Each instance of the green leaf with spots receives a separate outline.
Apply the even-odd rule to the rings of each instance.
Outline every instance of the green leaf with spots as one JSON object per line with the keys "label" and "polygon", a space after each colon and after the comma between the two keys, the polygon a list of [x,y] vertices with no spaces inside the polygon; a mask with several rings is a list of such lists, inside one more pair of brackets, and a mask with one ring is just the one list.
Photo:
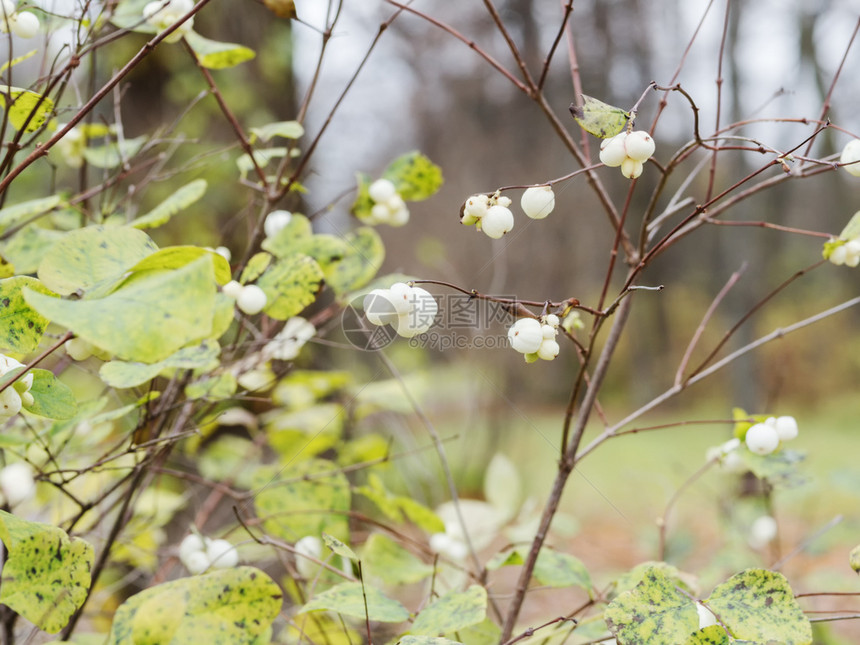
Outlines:
{"label": "green leaf with spots", "polygon": [[405,548],[384,534],[373,532],[364,544],[361,552],[364,572],[366,577],[379,580],[386,585],[409,584],[415,583],[425,579],[432,575],[434,570],[433,566],[422,561]]}
{"label": "green leaf with spots", "polygon": [[27,274],[35,274],[45,255],[45,249],[49,248],[66,234],[61,231],[43,228],[36,224],[30,224],[20,230],[6,242],[0,244],[5,260],[14,265],[15,271],[18,275]]}
{"label": "green leaf with spots", "polygon": [[273,265],[255,282],[266,293],[267,302],[264,312],[273,319],[285,320],[300,313],[303,309],[315,301],[324,279],[322,270],[314,259],[303,255],[297,255],[279,260]]}
{"label": "green leaf with spots", "polygon": [[805,458],[805,454],[794,450],[782,449],[778,451],[764,456],[753,453],[748,450],[740,450],[739,454],[747,468],[760,479],[765,479],[771,484],[784,487],[795,486],[805,481],[800,472],[799,465]]}
{"label": "green leaf with spots", "polygon": [[299,612],[300,614],[315,611],[324,610],[333,611],[344,615],[362,619],[368,618],[372,621],[390,623],[398,623],[407,620],[410,614],[406,608],[397,601],[389,598],[376,588],[367,585],[363,587],[360,582],[346,582],[337,585],[317,595],[304,605]]}
{"label": "green leaf with spots", "polygon": [[349,482],[335,464],[325,460],[312,459],[293,464],[279,471],[279,479],[274,479],[269,472],[260,471],[254,479],[255,488],[261,489],[254,499],[257,516],[264,520],[264,530],[291,543],[308,535],[320,535],[325,532],[343,540],[348,538],[349,534],[346,512],[350,509],[351,496]]}
{"label": "green leaf with spots", "polygon": [[642,580],[634,589],[622,593],[609,604],[604,613],[604,618],[610,630],[622,645],[631,645],[645,643],[652,645],[676,645],[685,641],[692,632],[698,629],[699,620],[695,602],[685,594],[680,591],[673,580],[659,568],[654,567],[646,570]]}
{"label": "green leaf with spots", "polygon": [[26,302],[23,295],[23,289],[27,288],[47,295],[51,293],[39,280],[28,276],[19,276],[0,280],[0,348],[17,353],[29,353],[37,348],[49,321]]}
{"label": "green leaf with spots", "polygon": [[203,257],[211,258],[215,273],[215,279],[218,284],[224,284],[231,279],[230,266],[226,259],[218,253],[198,246],[189,245],[185,246],[176,246],[163,248],[149,255],[128,270],[133,273],[147,271],[176,269],[181,268]]}
{"label": "green leaf with spots", "polygon": [[434,195],[442,185],[443,181],[441,168],[435,164],[427,157],[415,150],[394,160],[386,169],[383,174],[384,178],[392,182],[401,198],[405,201],[422,201]]}
{"label": "green leaf with spots", "polygon": [[279,258],[285,258],[300,252],[301,245],[305,243],[313,234],[312,226],[309,219],[303,215],[294,213],[285,226],[273,236],[265,238],[261,245],[264,250]]}
{"label": "green leaf with spots", "polygon": [[62,295],[68,295],[79,291],[88,292],[99,286],[105,287],[119,282],[132,267],[146,257],[158,250],[156,244],[142,231],[125,227],[92,226],[70,232],[61,239],[46,252],[38,270],[38,276],[48,288]]}
{"label": "green leaf with spots", "polygon": [[586,590],[591,593],[592,585],[589,573],[582,562],[574,556],[549,549],[543,547],[538,556],[534,571],[534,577],[540,584],[551,587],[560,588],[575,586]]}
{"label": "green leaf with spots", "polygon": [[431,636],[449,634],[483,621],[486,615],[487,599],[486,589],[478,585],[472,585],[465,591],[450,591],[421,611],[416,618],[409,632],[414,635],[426,635]]}
{"label": "green leaf with spots", "polygon": [[90,574],[93,561],[93,548],[84,540],[77,538],[70,540],[65,532],[54,526],[24,520],[4,511],[0,511],[0,537],[8,552],[0,580],[0,601],[46,632],[56,633],[66,625],[73,614],[85,602],[91,582]]}
{"label": "green leaf with spots", "polygon": [[211,69],[222,69],[232,67],[254,58],[256,54],[252,49],[238,44],[215,41],[205,38],[193,30],[186,34],[185,38],[202,66]]}
{"label": "green leaf with spots", "polygon": [[207,182],[201,178],[193,181],[178,189],[149,212],[137,218],[130,223],[131,227],[139,229],[155,228],[164,225],[174,216],[199,200],[204,195],[207,188]]}
{"label": "green leaf with spots", "polygon": [[348,246],[348,252],[341,261],[335,264],[327,277],[327,282],[338,295],[357,289],[364,285],[374,277],[381,267],[385,257],[385,248],[380,236],[374,229],[367,227],[361,227],[343,237]]}
{"label": "green leaf with spots", "polygon": [[324,532],[322,536],[323,541],[328,548],[335,554],[353,561],[358,561],[359,559],[353,550],[340,540]]}
{"label": "green leaf with spots", "polygon": [[172,581],[155,586],[133,596],[123,603],[116,612],[108,641],[109,645],[195,645],[199,643],[210,645],[257,645],[269,632],[271,624],[281,610],[282,594],[277,584],[261,570],[250,567],[238,567]]}
{"label": "green leaf with spots", "polygon": [[420,528],[430,533],[440,533],[445,531],[445,526],[441,519],[431,510],[409,497],[394,495],[386,489],[380,477],[375,473],[369,473],[367,485],[355,488],[357,492],[371,500],[386,516],[395,521],[401,522],[406,518]]}
{"label": "green leaf with spots", "polygon": [[708,606],[731,632],[735,638],[766,642],[772,640],[788,645],[809,645],[812,641],[811,624],[801,609],[787,580],[782,574],[763,569],[749,569],[735,575],[716,587],[707,601]]}
{"label": "green leaf with spots", "polygon": [[5,279],[11,277],[15,275],[15,268],[14,264],[5,258],[0,255],[0,279]]}
{"label": "green leaf with spots", "polygon": [[620,133],[627,124],[630,114],[621,109],[585,95],[581,95],[583,102],[580,106],[571,105],[570,110],[577,123],[590,134],[600,138],[610,138]]}
{"label": "green leaf with spots", "polygon": [[58,207],[63,201],[59,195],[54,195],[49,197],[26,201],[0,209],[0,231],[3,231],[24,221],[34,219],[51,211]]}
{"label": "green leaf with spots", "polygon": [[179,269],[148,272],[101,299],[63,300],[43,295],[31,289],[24,289],[25,300],[43,316],[69,329],[85,340],[115,355],[122,360],[152,363],[165,359],[185,345],[208,337],[212,329],[212,320],[215,297],[214,271],[211,256],[207,255]]}
{"label": "green leaf with spots", "polygon": [[423,636],[405,635],[398,642],[399,645],[464,645],[459,641],[454,641],[441,637]]}
{"label": "green leaf with spots", "polygon": [[251,143],[255,143],[254,137],[264,142],[267,142],[276,136],[289,139],[297,139],[303,136],[305,132],[304,127],[297,121],[291,121],[274,122],[262,126],[249,128],[252,135]]}
{"label": "green leaf with spots", "polygon": [[683,572],[676,567],[665,562],[651,561],[647,561],[637,565],[627,572],[621,575],[615,582],[615,594],[619,594],[623,592],[628,591],[636,587],[652,569],[658,569],[672,580],[676,586],[687,591],[692,595],[697,595],[698,591],[695,588],[694,578],[689,574]]}
{"label": "green leaf with spots", "polygon": [[129,388],[141,385],[151,380],[164,370],[169,368],[184,369],[213,369],[219,365],[218,357],[220,350],[219,344],[211,340],[207,340],[199,345],[184,347],[165,359],[154,363],[129,362],[118,360],[114,360],[104,363],[99,370],[99,375],[106,384],[116,388]]}
{"label": "green leaf with spots", "polygon": [[34,376],[33,382],[29,391],[34,400],[33,404],[24,406],[25,409],[34,414],[45,417],[58,420],[69,419],[76,415],[78,408],[76,399],[71,389],[64,383],[57,379],[51,371],[42,369],[34,369],[30,371]]}
{"label": "green leaf with spots", "polygon": [[323,271],[326,280],[328,281],[336,270],[337,264],[350,254],[350,246],[342,239],[328,234],[316,234],[297,242],[297,252],[311,257],[317,261]]}
{"label": "green leaf with spots", "polygon": [[[7,112],[9,121],[16,130],[24,128],[26,132],[32,132],[39,129],[54,110],[54,103],[50,98],[28,90],[8,85],[0,89],[0,104]],[[6,102],[11,98],[11,104]]]}
{"label": "green leaf with spots", "polygon": [[696,631],[685,641],[684,645],[728,645],[732,642],[723,627],[719,625],[712,625]]}

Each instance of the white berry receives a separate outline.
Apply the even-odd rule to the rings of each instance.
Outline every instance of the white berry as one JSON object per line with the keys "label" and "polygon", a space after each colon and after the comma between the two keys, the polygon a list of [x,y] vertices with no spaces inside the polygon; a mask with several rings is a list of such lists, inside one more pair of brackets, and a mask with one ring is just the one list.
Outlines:
{"label": "white berry", "polygon": [[860,177],[860,163],[855,163],[860,161],[860,139],[853,139],[847,143],[843,149],[840,159],[841,164],[851,164],[843,166],[843,167],[849,174]]}
{"label": "white berry", "polygon": [[781,441],[788,441],[797,437],[799,432],[797,423],[795,418],[791,416],[781,416],[776,418],[774,426]]}
{"label": "white berry", "polygon": [[628,157],[621,163],[621,171],[624,176],[631,179],[637,178],[642,174],[644,166],[642,162],[641,162]]}
{"label": "white berry", "polygon": [[599,155],[600,161],[609,167],[617,167],[621,165],[627,157],[627,152],[623,144],[627,134],[623,132],[609,139],[604,139],[601,145],[601,150]]}
{"label": "white berry", "polygon": [[390,180],[382,178],[375,181],[368,187],[368,193],[372,200],[377,203],[383,203],[387,202],[393,197],[397,195],[396,187]]}
{"label": "white berry", "polygon": [[239,293],[237,297],[237,305],[241,311],[248,315],[254,315],[262,311],[265,307],[267,303],[267,297],[263,289],[256,285],[245,285]]}
{"label": "white berry", "polygon": [[264,224],[264,231],[267,238],[271,238],[275,236],[288,225],[292,217],[292,213],[285,210],[276,210],[269,213],[266,218]]}
{"label": "white berry", "polygon": [[180,544],[178,553],[180,560],[184,563],[186,558],[190,556],[193,553],[205,551],[205,545],[202,537],[195,533],[191,533],[185,537]]}
{"label": "white berry", "polygon": [[521,208],[527,216],[533,219],[543,219],[554,209],[555,203],[555,199],[553,191],[549,185],[537,186],[528,188],[523,194],[521,200]]}
{"label": "white berry", "polygon": [[320,566],[310,558],[318,560],[322,553],[322,544],[320,539],[315,536],[305,536],[296,542],[294,546],[296,557],[296,565],[300,575],[307,579],[313,577]]}
{"label": "white berry", "polygon": [[461,216],[461,223],[465,225],[473,225],[484,217],[489,207],[489,197],[485,194],[477,194],[469,197],[464,204]]}
{"label": "white berry", "polygon": [[495,239],[499,239],[513,228],[514,220],[512,212],[505,206],[496,205],[489,208],[481,220],[481,230],[489,237]]}
{"label": "white berry", "polygon": [[26,39],[32,38],[39,32],[40,22],[37,16],[30,12],[19,12],[8,19],[10,31],[15,35],[21,38]]}
{"label": "white berry", "polygon": [[35,483],[32,469],[28,464],[21,462],[17,462],[4,467],[0,472],[0,491],[10,507],[14,507],[20,503],[29,499],[35,495]]}
{"label": "white berry", "polygon": [[[239,296],[243,289],[243,285],[238,282],[234,280],[232,280],[222,286],[222,292],[227,296],[233,299],[238,299]],[[68,349],[68,342],[67,347]]]}
{"label": "white berry", "polygon": [[655,151],[655,143],[650,134],[644,131],[633,131],[624,139],[624,146],[626,151],[627,157],[639,162],[645,162],[652,156]]}
{"label": "white berry", "polygon": [[844,264],[849,267],[856,267],[860,262],[860,240],[854,239],[845,244],[840,248],[843,248],[845,253]]}
{"label": "white berry", "polygon": [[776,521],[772,516],[765,515],[757,518],[753,523],[750,530],[750,544],[755,548],[761,548],[775,539],[778,531],[778,526]]}
{"label": "white berry", "polygon": [[398,315],[395,309],[392,296],[389,289],[374,289],[365,296],[363,303],[366,318],[373,324],[381,326],[394,323]]}
{"label": "white berry", "polygon": [[196,551],[181,559],[182,563],[191,574],[196,575],[205,572],[210,566],[210,562],[204,551]]}
{"label": "white berry", "polygon": [[550,339],[544,338],[541,343],[537,351],[537,356],[543,360],[552,360],[560,353],[560,347],[558,343],[555,339]]}
{"label": "white berry", "polygon": [[0,421],[7,419],[19,413],[22,407],[22,399],[20,394],[16,391],[14,387],[8,387],[0,393]]}
{"label": "white berry", "polygon": [[218,569],[222,569],[235,567],[239,562],[238,552],[235,548],[229,541],[223,539],[207,540],[206,549],[206,555],[212,567]]}
{"label": "white berry", "polygon": [[508,338],[512,348],[516,351],[525,354],[529,354],[536,353],[539,349],[544,340],[542,326],[538,320],[530,318],[519,318],[508,330]]}
{"label": "white berry", "polygon": [[439,307],[432,295],[424,289],[419,287],[411,287],[408,294],[409,309],[404,313],[400,313],[394,325],[395,331],[402,337],[410,338],[428,331],[434,322]]}
{"label": "white berry", "polygon": [[775,451],[779,444],[779,435],[774,427],[766,423],[757,423],[749,428],[746,433],[745,442],[749,450],[754,453],[760,455],[768,455]]}
{"label": "white berry", "polygon": [[403,314],[408,312],[410,307],[410,295],[412,287],[404,283],[395,283],[390,286],[388,291],[389,291],[391,298],[391,302],[397,314]]}

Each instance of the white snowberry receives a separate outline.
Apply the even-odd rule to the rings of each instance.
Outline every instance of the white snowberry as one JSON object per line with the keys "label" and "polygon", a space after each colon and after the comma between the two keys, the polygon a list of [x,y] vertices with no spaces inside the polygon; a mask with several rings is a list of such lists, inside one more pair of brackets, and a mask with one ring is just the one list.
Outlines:
{"label": "white snowberry", "polygon": [[17,462],[4,467],[0,472],[0,492],[8,505],[13,507],[31,498],[35,495],[35,482],[32,469],[28,464],[21,462]]}
{"label": "white snowberry", "polygon": [[205,545],[202,537],[195,533],[191,533],[185,537],[180,544],[178,553],[180,560],[184,562],[187,557],[193,553],[197,552],[201,552],[205,550]]}
{"label": "white snowberry", "polygon": [[555,339],[544,338],[542,341],[540,346],[537,351],[538,357],[543,360],[553,360],[560,353],[560,347],[558,343]]}
{"label": "white snowberry", "polygon": [[601,150],[599,155],[600,161],[609,167],[617,167],[621,165],[627,157],[627,153],[624,145],[624,141],[627,135],[625,131],[609,139],[604,139],[601,144]]}
{"label": "white snowberry", "polygon": [[240,283],[234,280],[231,280],[222,286],[222,292],[227,296],[233,299],[237,299],[242,291],[243,287]]}
{"label": "white snowberry", "polygon": [[543,323],[550,326],[554,328],[558,328],[560,324],[560,318],[555,314],[548,314],[543,317]]}
{"label": "white snowberry", "polygon": [[509,329],[507,335],[512,348],[516,351],[525,354],[532,354],[537,352],[544,340],[542,326],[538,320],[531,318],[519,318]]}
{"label": "white snowberry", "polygon": [[375,325],[382,326],[388,324],[392,324],[396,321],[397,313],[394,307],[393,299],[389,289],[374,289],[365,296],[363,303],[364,312],[368,321]]}
{"label": "white snowberry", "polygon": [[381,178],[373,182],[368,189],[368,194],[373,201],[379,203],[385,203],[397,195],[396,188],[394,184],[388,179]]}
{"label": "white snowberry", "polygon": [[254,315],[262,311],[265,307],[267,303],[267,297],[263,289],[256,285],[244,285],[239,293],[236,300],[238,308],[247,315]]}
{"label": "white snowberry", "polygon": [[397,314],[400,315],[408,312],[410,308],[410,294],[413,288],[405,283],[395,283],[390,286],[388,291],[389,291],[391,298],[391,302]]}
{"label": "white snowberry", "polygon": [[557,329],[552,326],[547,324],[542,324],[542,335],[544,339],[555,339],[558,332]]}
{"label": "white snowberry", "polygon": [[217,539],[213,540],[206,538],[206,549],[205,553],[209,561],[212,568],[219,569],[231,568],[237,565],[239,560],[237,549],[229,541],[222,539]]}
{"label": "white snowberry", "polygon": [[628,157],[621,163],[621,171],[624,176],[630,179],[638,178],[642,173],[644,168],[643,163],[634,159]]}
{"label": "white snowberry", "polygon": [[842,166],[849,174],[860,177],[860,149],[860,139],[853,139],[844,146],[840,159],[840,163],[849,165]]}
{"label": "white snowberry", "polygon": [[461,215],[461,223],[468,226],[473,225],[483,218],[489,207],[489,197],[485,194],[477,194],[469,197],[464,204]]}
{"label": "white snowberry", "polygon": [[40,26],[40,22],[37,16],[30,12],[18,12],[8,17],[7,21],[9,29],[13,34],[21,38],[26,39],[32,38],[38,34]]}
{"label": "white snowberry", "polygon": [[843,247],[845,253],[844,264],[849,267],[853,268],[860,264],[860,240],[854,239],[841,246]]}
{"label": "white snowberry", "polygon": [[224,258],[228,262],[230,262],[232,258],[232,254],[229,248],[224,246],[219,246],[214,249],[214,252]]}
{"label": "white snowberry", "polygon": [[294,546],[296,557],[296,565],[300,575],[307,579],[312,578],[316,573],[319,567],[318,563],[308,558],[319,560],[322,553],[322,545],[321,541],[318,537],[309,535],[302,538],[296,542]]}
{"label": "white snowberry", "polygon": [[92,345],[83,339],[77,337],[69,340],[64,345],[67,355],[75,361],[84,361],[92,355]]}
{"label": "white snowberry", "polygon": [[480,222],[481,230],[489,237],[495,239],[499,239],[513,228],[514,222],[513,215],[509,208],[497,204],[489,208],[483,217]]}
{"label": "white snowberry", "polygon": [[795,418],[791,416],[780,416],[775,419],[774,425],[781,441],[788,441],[797,437],[799,432],[797,423]]}
{"label": "white snowberry", "polygon": [[649,159],[655,153],[655,143],[650,134],[644,131],[633,131],[624,139],[624,145],[627,157],[643,163]]}
{"label": "white snowberry", "polygon": [[271,238],[275,236],[288,225],[292,217],[292,213],[290,211],[282,210],[275,210],[268,214],[264,222],[264,231],[267,238]]}
{"label": "white snowberry", "polygon": [[196,551],[189,554],[183,559],[181,559],[182,564],[185,566],[192,575],[197,575],[206,571],[210,566],[210,562],[204,551]]}
{"label": "white snowberry", "polygon": [[778,530],[778,526],[776,520],[768,514],[757,518],[751,525],[749,539],[750,545],[756,548],[761,548],[765,546],[776,538]]}
{"label": "white snowberry", "polygon": [[[439,307],[432,295],[424,289],[419,287],[411,287],[408,293],[408,308],[404,313],[399,313],[394,327],[397,334],[403,337],[410,338],[428,331],[434,322]],[[396,285],[391,285],[393,290]]]}
{"label": "white snowberry", "polygon": [[745,442],[749,450],[754,453],[762,456],[770,454],[775,451],[779,444],[779,435],[775,427],[766,423],[757,423],[749,428],[746,433]]}
{"label": "white snowberry", "polygon": [[524,192],[521,199],[521,208],[527,216],[533,219],[543,219],[554,209],[555,203],[555,197],[552,188],[548,185],[530,187]]}

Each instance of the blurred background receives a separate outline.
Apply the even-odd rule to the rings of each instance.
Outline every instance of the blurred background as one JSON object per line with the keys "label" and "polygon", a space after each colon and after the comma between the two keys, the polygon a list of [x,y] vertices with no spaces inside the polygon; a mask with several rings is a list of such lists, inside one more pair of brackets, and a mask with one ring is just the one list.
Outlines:
{"label": "blurred background", "polygon": [[[304,180],[306,194],[290,193],[279,207],[315,215],[318,229],[341,234],[357,224],[349,213],[357,171],[379,176],[393,158],[416,148],[442,167],[446,183],[436,197],[410,206],[411,221],[404,229],[381,228],[388,255],[381,273],[399,272],[484,292],[539,301],[574,297],[595,307],[605,278],[614,234],[584,177],[557,186],[555,212],[540,222],[518,216],[514,231],[496,242],[458,223],[459,208],[467,196],[504,186],[536,184],[567,174],[579,168],[538,107],[467,46],[418,16],[404,12],[392,22],[326,128]],[[569,25],[584,93],[627,110],[654,81],[667,86],[676,77],[697,104],[702,135],[741,121],[732,134],[753,138],[779,150],[793,149],[813,133],[815,127],[795,120],[827,118],[835,125],[816,138],[810,156],[833,161],[851,136],[860,134],[860,44],[846,53],[860,14],[858,0],[761,0],[749,2],[694,0],[576,0]],[[847,311],[766,346],[684,393],[637,423],[647,425],[688,420],[728,420],[735,406],[753,412],[794,415],[800,424],[799,448],[809,454],[805,485],[778,494],[772,511],[783,523],[783,554],[804,547],[783,569],[790,576],[806,575],[799,588],[853,588],[845,549],[860,541],[860,472],[857,468],[860,361],[857,311]],[[480,495],[484,467],[496,450],[515,458],[529,495],[543,501],[554,470],[563,414],[577,362],[572,346],[563,344],[558,360],[528,366],[503,341],[510,319],[489,308],[474,327],[445,328],[420,351],[401,340],[386,350],[442,434],[465,497]],[[745,272],[711,318],[690,363],[696,366],[730,327],[785,280],[820,260],[822,240],[758,227],[704,227],[658,258],[641,277],[640,285],[665,285],[664,291],[637,293],[630,323],[599,402],[612,423],[671,387],[679,362],[707,308],[731,275],[745,265]],[[329,2],[296,0],[299,22],[276,18],[260,1],[213,1],[196,19],[195,30],[208,37],[254,47],[256,60],[212,75],[245,128],[294,118],[311,84],[315,89],[306,118],[307,142],[322,128],[376,35],[396,8],[383,2],[344,2],[316,75]],[[202,176],[211,182],[204,217],[177,218],[154,235],[160,244],[194,239],[201,244],[228,244],[237,258],[247,237],[247,217],[260,207],[236,179],[233,135],[199,73],[178,45],[162,45],[122,84],[121,113],[127,137],[143,134],[178,118],[183,144],[146,198],[155,203],[182,181]],[[704,450],[731,437],[731,424],[717,422],[639,434],[610,442],[583,463],[564,497],[580,529],[571,539],[582,559],[603,560],[607,570],[622,569],[655,554],[655,519],[674,490],[704,463]],[[704,569],[704,580],[713,582],[728,569],[779,559],[744,544],[743,531],[763,509],[737,501],[740,483],[714,472],[693,486],[672,516],[670,554],[675,564]],[[837,235],[860,206],[860,180],[835,169],[808,179],[787,181],[742,202],[722,216],[723,220],[767,222]],[[722,353],[858,295],[858,273],[826,263],[783,290],[733,336]],[[563,4],[555,0],[496,0],[495,5],[534,75],[558,33]],[[420,0],[410,5],[453,28],[519,77],[515,62],[482,2]],[[562,39],[546,77],[545,96],[578,143],[582,136],[567,107],[576,101],[567,41]],[[675,92],[653,132],[660,164],[694,137],[690,104]],[[348,347],[318,345],[307,366],[351,368],[376,380],[390,377],[374,358]],[[658,199],[658,213],[679,188],[697,203],[704,199],[709,174],[701,153],[690,156]],[[752,152],[721,153],[714,172],[717,193],[771,159]],[[432,504],[446,499],[437,471],[416,460],[402,484]],[[632,196],[628,229],[636,233],[659,175],[647,167]],[[125,38],[102,50],[94,63],[107,74],[140,47],[143,38]],[[381,418],[406,445],[427,445],[426,433],[413,418]],[[624,205],[629,183],[613,168],[598,171],[618,209]],[[662,95],[651,91],[640,105],[636,127],[650,130]],[[712,530],[717,523],[734,524],[738,540],[718,540]],[[444,288],[432,287],[443,309],[455,306]],[[609,293],[614,298],[624,278],[617,269]],[[760,181],[785,174],[775,165],[758,177]],[[474,347],[476,337],[499,339],[493,347]],[[113,121],[116,107],[105,101],[100,115]],[[205,168],[195,163],[206,156],[225,161]],[[590,138],[590,158],[597,163],[598,140]],[[844,57],[840,81],[830,87]],[[328,331],[338,338],[337,320]]]}

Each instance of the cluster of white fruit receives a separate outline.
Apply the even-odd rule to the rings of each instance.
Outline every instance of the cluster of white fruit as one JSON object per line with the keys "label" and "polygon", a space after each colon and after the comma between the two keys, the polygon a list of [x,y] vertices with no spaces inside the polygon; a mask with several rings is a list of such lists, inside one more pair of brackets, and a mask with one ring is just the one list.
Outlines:
{"label": "cluster of white fruit", "polygon": [[235,567],[239,560],[238,551],[229,541],[222,539],[211,539],[192,532],[182,540],[179,549],[179,559],[189,572],[194,575],[202,573],[210,569],[225,569]]}
{"label": "cluster of white fruit", "polygon": [[[0,394],[0,421],[4,421],[19,413],[24,405],[31,406],[34,402],[33,396],[29,391],[33,383],[33,373],[29,373],[5,389]],[[13,369],[24,367],[22,363],[10,357],[0,354],[0,378]]]}
{"label": "cluster of white fruit", "polygon": [[36,487],[32,469],[29,465],[23,462],[17,462],[0,469],[0,503],[5,503],[11,508],[35,496]]}
{"label": "cluster of white fruit", "polygon": [[[190,11],[194,5],[193,0],[155,0],[145,5],[143,9],[143,14],[147,22],[160,32],[170,27]],[[191,17],[165,39],[166,42],[173,43],[177,42],[193,29],[194,18]]]}
{"label": "cluster of white fruit", "polygon": [[629,133],[623,132],[611,138],[603,140],[599,157],[601,162],[610,167],[620,167],[623,175],[628,178],[635,179],[643,173],[644,163],[655,153],[655,143],[650,134],[644,131],[634,131]]}
{"label": "cluster of white fruit", "polygon": [[832,263],[838,266],[844,265],[852,268],[860,265],[860,238],[856,238],[846,241],[833,249],[828,259]]}
{"label": "cluster of white fruit", "polygon": [[265,307],[267,303],[267,296],[263,289],[258,286],[253,284],[243,285],[233,279],[222,287],[222,292],[229,297],[235,300],[238,308],[244,313],[248,315],[254,315],[260,313]]}
{"label": "cluster of white fruit", "polygon": [[381,178],[370,184],[367,192],[374,203],[368,214],[361,216],[362,222],[369,225],[385,224],[397,227],[405,225],[409,221],[410,214],[405,202],[396,189],[394,183],[387,179]]}
{"label": "cluster of white fruit", "polygon": [[525,355],[525,360],[530,363],[535,361],[539,358],[545,360],[553,360],[559,353],[560,347],[556,339],[560,322],[558,317],[554,313],[543,316],[540,320],[533,318],[520,318],[508,329],[508,338],[512,348]]}
{"label": "cluster of white fruit", "polygon": [[[514,227],[514,217],[509,207],[512,202],[510,198],[500,195],[498,191],[494,195],[477,194],[470,196],[465,202],[461,210],[461,223],[468,226],[475,225],[477,229],[483,232],[490,238],[499,239]],[[532,186],[525,190],[521,198],[521,208],[530,219],[544,219],[555,207],[555,197],[551,186],[547,185]]]}
{"label": "cluster of white fruit", "polygon": [[744,441],[748,449],[752,452],[759,455],[767,455],[776,451],[781,442],[792,440],[798,436],[798,424],[793,416],[781,416],[779,417],[770,417],[763,422],[752,425],[746,432]]}
{"label": "cluster of white fruit", "polygon": [[845,145],[841,154],[840,161],[846,171],[850,174],[854,176],[860,177],[860,149],[860,139],[853,139]]}
{"label": "cluster of white fruit", "polygon": [[40,26],[40,22],[38,18],[34,13],[26,11],[17,11],[15,3],[11,0],[0,0],[0,33],[5,33],[10,32],[16,36],[26,39],[32,38],[38,33]]}
{"label": "cluster of white fruit", "polygon": [[261,351],[263,358],[267,360],[275,359],[287,361],[297,357],[301,349],[316,333],[316,327],[303,317],[295,316],[287,321],[283,328]]}
{"label": "cluster of white fruit", "polygon": [[407,339],[428,331],[434,322],[438,309],[437,303],[431,294],[423,288],[412,286],[405,283],[396,283],[387,289],[374,289],[365,296],[363,306],[367,320],[376,326],[391,325],[397,334]]}

